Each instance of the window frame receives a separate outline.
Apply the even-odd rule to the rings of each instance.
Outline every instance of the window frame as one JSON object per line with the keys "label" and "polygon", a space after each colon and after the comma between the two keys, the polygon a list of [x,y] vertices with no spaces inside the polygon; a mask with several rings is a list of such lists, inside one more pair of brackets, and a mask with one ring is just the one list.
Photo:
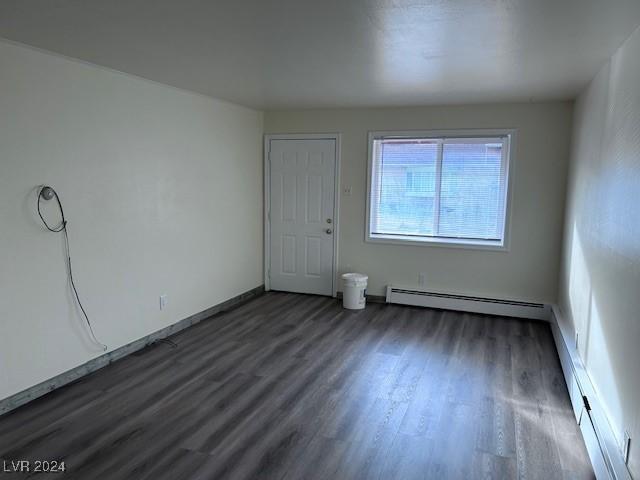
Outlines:
{"label": "window frame", "polygon": [[[506,129],[464,129],[448,130],[372,131],[368,132],[367,186],[366,195],[365,242],[371,243],[436,247],[458,248],[503,251],[508,251],[510,238],[512,191],[511,180],[513,176],[514,156],[517,130],[512,128]],[[502,166],[504,170],[505,188],[503,211],[502,240],[491,240],[420,236],[411,236],[376,234],[372,234],[371,225],[373,208],[371,196],[373,188],[374,160],[374,140],[387,139],[442,139],[446,140],[451,139],[462,140],[466,138],[475,140],[484,139],[494,140],[499,137],[505,139],[503,152],[504,160]],[[437,178],[435,189],[439,191],[441,182]],[[435,203],[439,211],[439,192]],[[437,147],[441,150],[443,142]]]}

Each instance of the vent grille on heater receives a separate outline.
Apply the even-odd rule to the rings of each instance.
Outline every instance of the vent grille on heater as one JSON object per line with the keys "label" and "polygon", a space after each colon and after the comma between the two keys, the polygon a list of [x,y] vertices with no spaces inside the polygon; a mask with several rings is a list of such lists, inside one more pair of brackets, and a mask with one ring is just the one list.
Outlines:
{"label": "vent grille on heater", "polygon": [[519,301],[494,299],[490,298],[458,295],[415,290],[411,290],[396,288],[392,288],[392,292],[397,293],[403,293],[416,295],[429,296],[443,298],[478,301],[482,302],[502,304],[506,305],[523,306],[537,308],[545,308],[544,304]]}
{"label": "vent grille on heater", "polygon": [[456,310],[487,314],[547,320],[550,318],[550,310],[549,306],[541,303],[463,295],[441,292],[427,291],[409,288],[395,287],[389,285],[387,289],[386,302],[392,303],[452,310]]}

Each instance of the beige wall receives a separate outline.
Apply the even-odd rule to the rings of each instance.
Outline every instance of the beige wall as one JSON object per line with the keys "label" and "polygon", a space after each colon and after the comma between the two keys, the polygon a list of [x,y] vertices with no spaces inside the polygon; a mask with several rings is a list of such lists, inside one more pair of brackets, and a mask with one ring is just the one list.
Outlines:
{"label": "beige wall", "polygon": [[[426,287],[448,291],[497,297],[549,302],[556,300],[566,176],[571,129],[572,103],[541,103],[438,107],[277,111],[265,112],[265,133],[315,133],[338,132],[342,133],[342,148],[341,189],[352,185],[352,196],[345,196],[341,191],[340,210],[339,271],[359,271],[369,275],[369,293],[382,295],[387,284],[417,285],[419,272],[426,272]],[[376,130],[453,129],[458,128],[514,128],[518,130],[512,166],[512,215],[510,248],[508,252],[422,246],[405,246],[365,243],[365,220],[367,145],[367,131]]]}
{"label": "beige wall", "polygon": [[569,182],[561,281],[561,309],[578,333],[578,349],[620,442],[626,429],[631,435],[630,470],[640,478],[640,350],[638,343],[640,335],[640,28],[628,40],[601,70],[579,98],[576,106],[571,165]]}
{"label": "beige wall", "polygon": [[[61,235],[45,231],[36,216],[34,186],[49,182],[61,195],[69,222],[75,277],[98,337],[113,349],[263,283],[262,254],[262,113],[9,43],[0,43],[0,339],[0,399],[80,364],[102,353],[88,342],[83,322],[71,300],[66,276]],[[160,312],[158,296],[168,294],[168,307]]]}

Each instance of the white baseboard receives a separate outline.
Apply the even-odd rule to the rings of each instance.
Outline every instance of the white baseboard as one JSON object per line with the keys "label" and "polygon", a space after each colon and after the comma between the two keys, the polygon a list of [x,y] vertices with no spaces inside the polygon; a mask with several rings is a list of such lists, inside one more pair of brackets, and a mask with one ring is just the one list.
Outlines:
{"label": "white baseboard", "polygon": [[552,308],[552,316],[551,321],[553,334],[576,418],[584,439],[597,479],[633,480],[618,446],[614,432],[603,408],[602,403],[581,360],[576,348],[572,333],[572,328],[555,304]]}

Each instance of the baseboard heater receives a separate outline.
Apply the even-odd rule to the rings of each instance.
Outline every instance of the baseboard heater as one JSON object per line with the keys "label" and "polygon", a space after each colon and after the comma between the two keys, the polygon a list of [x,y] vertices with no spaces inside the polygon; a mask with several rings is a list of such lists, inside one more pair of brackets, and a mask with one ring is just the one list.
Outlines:
{"label": "baseboard heater", "polygon": [[633,480],[626,464],[626,460],[611,424],[608,419],[603,403],[595,388],[575,346],[574,329],[556,305],[552,308],[551,326],[559,357],[576,421],[580,428],[592,465],[597,480]]}
{"label": "baseboard heater", "polygon": [[485,314],[543,320],[550,321],[551,308],[547,305],[538,303],[471,296],[396,286],[388,284],[386,294],[386,302],[398,304],[462,311]]}

